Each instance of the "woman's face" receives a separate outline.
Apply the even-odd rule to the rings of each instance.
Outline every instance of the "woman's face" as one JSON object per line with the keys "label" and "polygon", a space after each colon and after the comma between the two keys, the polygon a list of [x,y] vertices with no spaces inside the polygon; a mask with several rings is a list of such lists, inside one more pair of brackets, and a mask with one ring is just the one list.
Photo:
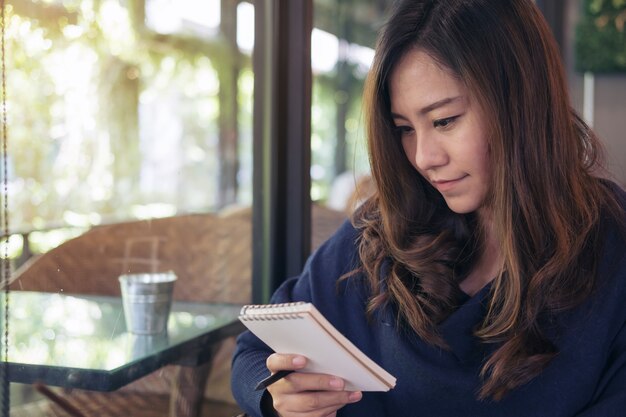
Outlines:
{"label": "woman's face", "polygon": [[406,53],[393,70],[390,78],[391,112],[397,131],[397,136],[401,141],[407,157],[416,170],[434,187],[440,192],[450,209],[457,213],[470,213],[482,208],[488,193],[490,171],[487,138],[483,114],[478,105],[472,102],[464,85],[422,50],[414,49]]}

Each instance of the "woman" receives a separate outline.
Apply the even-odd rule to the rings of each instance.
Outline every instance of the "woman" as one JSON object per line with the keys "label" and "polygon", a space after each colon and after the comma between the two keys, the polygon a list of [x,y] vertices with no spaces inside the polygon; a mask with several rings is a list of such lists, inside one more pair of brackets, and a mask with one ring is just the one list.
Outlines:
{"label": "woman", "polygon": [[310,301],[349,339],[398,379],[395,389],[385,393],[346,392],[343,381],[330,375],[293,373],[261,392],[253,392],[253,385],[272,371],[301,368],[307,359],[296,355],[274,354],[249,332],[240,336],[233,364],[233,391],[242,408],[254,416],[622,416],[626,405],[626,293],[625,193],[611,182],[599,178],[599,140],[570,108],[564,73],[556,44],[532,0],[398,0],[379,39],[365,94],[370,160],[377,193],[309,260],[301,276],[286,282],[276,293],[271,302]]}

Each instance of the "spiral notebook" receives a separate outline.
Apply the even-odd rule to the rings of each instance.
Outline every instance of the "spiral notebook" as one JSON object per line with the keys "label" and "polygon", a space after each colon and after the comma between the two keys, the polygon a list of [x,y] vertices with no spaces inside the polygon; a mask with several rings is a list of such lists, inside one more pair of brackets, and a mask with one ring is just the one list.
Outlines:
{"label": "spiral notebook", "polygon": [[294,303],[259,305],[248,305],[243,307],[239,318],[246,327],[276,352],[300,354],[308,358],[307,366],[297,372],[333,374],[345,380],[345,390],[356,391],[387,391],[395,386],[396,379],[367,356],[343,335],[310,303],[299,302]]}

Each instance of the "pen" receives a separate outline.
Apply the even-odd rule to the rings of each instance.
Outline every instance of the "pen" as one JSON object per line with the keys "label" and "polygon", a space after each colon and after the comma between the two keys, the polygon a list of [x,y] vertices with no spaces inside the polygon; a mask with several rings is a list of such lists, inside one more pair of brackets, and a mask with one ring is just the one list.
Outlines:
{"label": "pen", "polygon": [[294,370],[281,370],[269,376],[258,383],[255,388],[256,391],[261,390],[266,388],[270,385],[285,377],[290,374],[294,372]]}

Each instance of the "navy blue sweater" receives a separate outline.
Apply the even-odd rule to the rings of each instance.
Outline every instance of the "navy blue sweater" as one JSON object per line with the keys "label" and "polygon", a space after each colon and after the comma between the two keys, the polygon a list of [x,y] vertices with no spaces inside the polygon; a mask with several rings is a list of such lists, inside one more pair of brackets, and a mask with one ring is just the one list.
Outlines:
{"label": "navy blue sweater", "polygon": [[[538,377],[511,392],[501,401],[477,401],[476,394],[481,385],[479,374],[485,355],[485,349],[473,335],[471,330],[483,320],[490,291],[488,286],[466,301],[438,327],[451,349],[445,350],[427,344],[415,336],[399,330],[392,310],[379,311],[370,321],[364,313],[368,294],[363,279],[356,277],[336,283],[338,278],[358,265],[357,245],[358,233],[347,221],[335,235],[310,257],[301,275],[284,283],[272,297],[272,302],[311,301],[348,338],[366,354],[397,378],[397,385],[393,390],[383,393],[365,392],[360,402],[348,405],[338,411],[338,416],[391,416],[395,417],[438,416],[559,417],[626,416],[626,242],[614,227],[608,231],[603,248],[603,256],[599,268],[600,283],[591,298],[576,308],[560,316],[552,339],[560,352]],[[232,380],[233,393],[240,406],[252,416],[261,417],[260,403],[263,392],[254,391],[255,384],[269,374],[264,361],[273,352],[250,332],[244,332],[238,339],[237,349],[233,357]]]}

